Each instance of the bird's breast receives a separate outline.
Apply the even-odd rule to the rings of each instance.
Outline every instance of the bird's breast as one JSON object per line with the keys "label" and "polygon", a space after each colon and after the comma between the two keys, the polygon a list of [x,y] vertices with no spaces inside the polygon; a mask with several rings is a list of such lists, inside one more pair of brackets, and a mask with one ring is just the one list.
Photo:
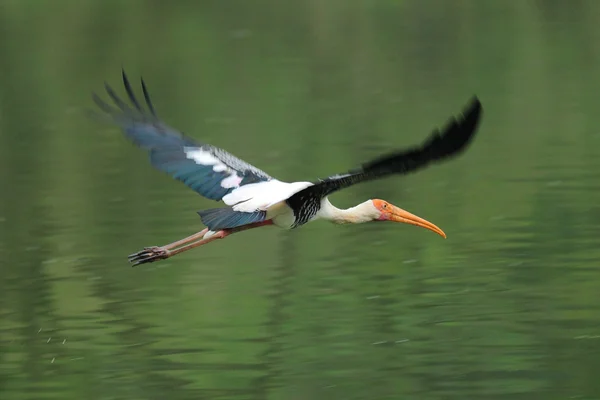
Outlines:
{"label": "bird's breast", "polygon": [[293,226],[295,221],[295,217],[292,209],[287,205],[285,201],[281,201],[271,206],[267,209],[267,219],[272,219],[274,224],[279,227],[285,229],[289,229]]}

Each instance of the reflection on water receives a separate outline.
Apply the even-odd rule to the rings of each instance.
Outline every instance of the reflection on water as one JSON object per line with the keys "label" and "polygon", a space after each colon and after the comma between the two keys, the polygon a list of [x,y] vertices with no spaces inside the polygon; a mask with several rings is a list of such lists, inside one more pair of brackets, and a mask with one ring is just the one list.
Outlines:
{"label": "reflection on water", "polygon": [[[1,5],[0,72],[0,236],[1,265],[0,390],[2,399],[398,399],[552,399],[600,397],[597,373],[600,357],[599,259],[600,194],[597,190],[600,142],[598,108],[598,2],[501,2],[379,1],[370,3],[300,2],[285,4],[265,0],[258,4],[245,2],[196,4],[64,2],[66,8],[10,2]],[[339,172],[392,147],[416,143],[460,108],[476,92],[487,109],[479,136],[461,159],[409,176],[364,184],[336,194],[332,200],[344,208],[374,197],[386,199],[436,223],[448,233],[447,241],[417,228],[379,225],[335,226],[317,222],[290,233],[267,228],[241,234],[166,261],[134,269],[128,267],[125,256],[143,246],[166,243],[201,229],[195,210],[215,205],[149,167],[145,154],[133,148],[115,131],[84,119],[90,91],[101,91],[104,79],[117,84],[122,64],[132,77],[144,74],[160,116],[195,137],[227,149],[283,180],[307,180]]]}

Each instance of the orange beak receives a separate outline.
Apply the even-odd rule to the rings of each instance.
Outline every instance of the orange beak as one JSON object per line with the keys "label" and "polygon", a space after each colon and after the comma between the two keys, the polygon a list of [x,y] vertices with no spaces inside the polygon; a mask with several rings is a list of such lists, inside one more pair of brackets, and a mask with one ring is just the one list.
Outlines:
{"label": "orange beak", "polygon": [[389,221],[404,223],[413,225],[421,227],[432,231],[436,233],[446,239],[446,234],[438,227],[432,223],[411,213],[404,210],[398,207],[390,205],[390,209],[383,215],[384,219],[391,220]]}

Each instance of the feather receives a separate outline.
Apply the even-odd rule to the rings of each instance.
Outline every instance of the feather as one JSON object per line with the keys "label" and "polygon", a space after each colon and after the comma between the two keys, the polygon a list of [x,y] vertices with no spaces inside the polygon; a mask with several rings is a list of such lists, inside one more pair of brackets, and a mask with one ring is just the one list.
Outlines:
{"label": "feather", "polygon": [[229,229],[241,226],[264,221],[266,218],[266,211],[258,211],[249,213],[245,212],[234,211],[232,207],[224,207],[198,211],[203,224],[212,231],[217,231],[225,229]]}
{"label": "feather", "polygon": [[132,89],[128,79],[124,70],[122,70],[122,79],[127,93],[130,100],[134,105],[138,111],[143,112],[143,110],[138,102]]}
{"label": "feather", "polygon": [[203,196],[213,200],[219,200],[244,185],[273,180],[267,173],[219,148],[193,140],[180,132],[168,126],[158,119],[145,82],[141,78],[141,84],[144,97],[149,112],[145,111],[136,97],[125,71],[122,69],[122,80],[129,100],[134,107],[130,107],[126,102],[121,99],[109,85],[105,83],[105,88],[116,107],[109,105],[96,95],[92,93],[92,99],[111,121],[120,126],[127,137],[137,145],[149,152],[151,164],[156,168],[169,174]]}

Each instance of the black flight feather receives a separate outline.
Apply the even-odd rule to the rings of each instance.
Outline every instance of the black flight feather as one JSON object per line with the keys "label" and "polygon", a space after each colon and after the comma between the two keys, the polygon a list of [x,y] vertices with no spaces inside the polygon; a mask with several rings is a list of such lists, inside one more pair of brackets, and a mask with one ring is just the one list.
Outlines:
{"label": "black flight feather", "polygon": [[143,78],[140,78],[142,88],[145,100],[149,110],[154,117],[158,117],[153,106],[150,96]]}
{"label": "black flight feather", "polygon": [[109,95],[115,104],[124,112],[130,112],[132,111],[130,107],[122,100],[118,97],[112,88],[105,82],[104,86],[106,91]]}
{"label": "black flight feather", "polygon": [[137,98],[135,96],[125,72],[123,68],[122,71],[122,79],[127,93],[130,100],[134,105],[138,111],[143,112],[143,110],[138,102]]}

